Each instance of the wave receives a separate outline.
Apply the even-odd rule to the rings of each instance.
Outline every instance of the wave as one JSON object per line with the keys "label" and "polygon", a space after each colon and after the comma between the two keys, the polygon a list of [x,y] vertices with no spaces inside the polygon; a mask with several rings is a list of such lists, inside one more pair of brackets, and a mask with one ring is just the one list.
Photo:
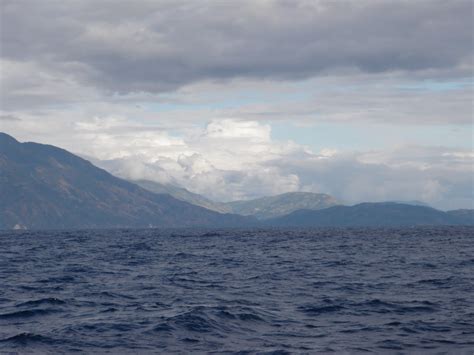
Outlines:
{"label": "wave", "polygon": [[31,333],[23,332],[10,337],[4,338],[5,339],[0,339],[0,343],[11,343],[19,345],[28,345],[32,343],[36,343],[51,344],[55,343],[57,341],[55,339],[37,334]]}
{"label": "wave", "polygon": [[14,319],[25,318],[29,318],[33,317],[49,315],[54,313],[61,312],[60,310],[56,309],[34,309],[32,310],[26,310],[18,311],[7,313],[0,314],[0,319],[11,319],[16,318]]}
{"label": "wave", "polygon": [[45,304],[50,305],[62,305],[66,303],[66,302],[58,298],[52,297],[48,297],[50,298],[44,298],[36,300],[27,301],[17,304],[16,307],[31,307],[43,305]]}

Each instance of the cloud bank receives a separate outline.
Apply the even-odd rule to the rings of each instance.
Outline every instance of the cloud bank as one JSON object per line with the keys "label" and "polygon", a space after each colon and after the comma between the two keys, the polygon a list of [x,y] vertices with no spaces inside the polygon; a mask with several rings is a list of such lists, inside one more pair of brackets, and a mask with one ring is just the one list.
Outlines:
{"label": "cloud bank", "polygon": [[470,150],[441,147],[403,146],[387,151],[341,152],[334,150],[322,150],[315,153],[309,148],[290,141],[276,141],[272,139],[270,126],[254,121],[219,120],[210,122],[205,128],[193,130],[182,136],[174,136],[165,131],[152,132],[145,129],[131,129],[128,121],[109,119],[105,125],[102,119],[97,127],[79,122],[69,137],[69,143],[72,149],[88,157],[95,157],[94,163],[126,179],[147,179],[160,182],[177,184],[220,201],[251,198],[293,191],[308,191],[329,193],[346,202],[401,200],[420,200],[440,208],[472,207],[474,182],[472,172],[474,153]]}
{"label": "cloud bank", "polygon": [[[55,144],[91,158],[121,176],[176,183],[218,200],[242,199],[298,190],[330,193],[347,202],[418,199],[442,208],[473,207],[472,141],[473,5],[470,0],[382,0],[334,0],[216,1],[86,0],[58,1],[4,0],[0,2],[1,29],[0,129],[21,139]],[[323,146],[317,142],[302,143],[301,132],[292,140],[289,132],[294,126],[311,128],[323,123],[330,126],[331,138]],[[357,140],[375,145],[372,128],[381,126],[392,145],[360,149]],[[337,128],[356,125],[361,134],[344,135]],[[275,139],[275,125],[281,125],[279,138]],[[348,149],[335,149],[341,141]],[[418,134],[414,142],[405,136]]]}

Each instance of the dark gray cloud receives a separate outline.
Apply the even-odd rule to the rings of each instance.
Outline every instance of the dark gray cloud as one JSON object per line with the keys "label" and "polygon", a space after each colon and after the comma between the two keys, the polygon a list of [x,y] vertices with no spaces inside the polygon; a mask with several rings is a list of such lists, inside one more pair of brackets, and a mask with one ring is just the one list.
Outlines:
{"label": "dark gray cloud", "polygon": [[374,73],[397,71],[426,72],[435,77],[447,71],[453,75],[469,74],[472,57],[472,4],[471,0],[379,1],[255,1],[233,2],[197,1],[65,1],[3,0],[1,4],[1,29],[2,57],[14,63],[34,63],[57,77],[114,92],[160,92],[173,90],[183,85],[203,80],[225,80],[235,78],[262,78],[292,80],[323,74],[345,72],[352,70]]}

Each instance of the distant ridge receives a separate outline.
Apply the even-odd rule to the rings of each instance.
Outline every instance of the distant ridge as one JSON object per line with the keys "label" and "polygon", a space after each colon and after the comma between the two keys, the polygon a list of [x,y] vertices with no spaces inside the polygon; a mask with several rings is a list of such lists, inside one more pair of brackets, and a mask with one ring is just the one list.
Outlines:
{"label": "distant ridge", "polygon": [[131,180],[131,182],[137,184],[143,188],[155,193],[164,193],[169,194],[175,198],[179,200],[187,202],[197,206],[200,206],[217,212],[224,213],[232,213],[232,209],[226,206],[225,204],[213,201],[204,197],[204,196],[191,192],[187,189],[169,184],[164,184],[152,181],[146,180]]}
{"label": "distant ridge", "polygon": [[155,194],[127,181],[118,178],[67,151],[53,146],[34,143],[20,143],[12,137],[4,133],[0,133],[0,229],[14,229],[104,228],[133,227],[137,228],[158,227],[192,227],[196,226],[217,227],[252,225],[256,223],[255,219],[229,214],[222,214],[178,200],[167,194]]}
{"label": "distant ridge", "polygon": [[334,197],[326,194],[307,192],[292,192],[249,200],[241,200],[223,203],[210,200],[201,195],[190,192],[186,189],[169,184],[163,184],[147,180],[132,180],[132,182],[152,192],[159,193],[167,193],[180,200],[199,206],[222,213],[232,213],[247,216],[253,216],[259,219],[266,219],[280,216],[302,209],[306,209],[317,210],[340,204]]}
{"label": "distant ridge", "polygon": [[266,197],[250,200],[229,202],[224,205],[228,206],[233,213],[235,213],[247,216],[254,216],[260,219],[267,219],[285,215],[295,211],[303,209],[316,210],[322,209],[340,204],[340,202],[330,195],[318,193],[304,192],[290,192],[274,196]]}
{"label": "distant ridge", "polygon": [[394,203],[362,203],[352,206],[336,206],[317,211],[305,210],[300,210],[281,217],[268,220],[266,225],[290,227],[361,227],[402,226],[443,225],[459,225],[463,224],[472,225],[472,221],[469,223],[455,215],[441,211],[428,207]]}
{"label": "distant ridge", "polygon": [[430,205],[424,202],[417,200],[411,200],[407,201],[401,200],[397,200],[395,201],[383,201],[382,204],[383,202],[388,203],[394,203],[410,205],[417,206],[431,207]]}

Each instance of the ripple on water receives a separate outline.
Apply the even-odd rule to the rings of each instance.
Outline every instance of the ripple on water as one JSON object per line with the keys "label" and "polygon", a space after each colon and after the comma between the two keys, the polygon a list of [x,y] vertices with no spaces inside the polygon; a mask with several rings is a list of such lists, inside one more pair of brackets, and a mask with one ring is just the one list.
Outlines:
{"label": "ripple on water", "polygon": [[404,353],[430,352],[465,353],[474,348],[474,302],[471,297],[474,290],[474,229],[462,227],[441,228],[281,230],[128,230],[114,231],[0,232],[1,247],[0,290],[0,353],[19,352],[68,353],[78,351],[89,353],[174,353],[199,353],[216,352],[250,354],[399,352]]}

